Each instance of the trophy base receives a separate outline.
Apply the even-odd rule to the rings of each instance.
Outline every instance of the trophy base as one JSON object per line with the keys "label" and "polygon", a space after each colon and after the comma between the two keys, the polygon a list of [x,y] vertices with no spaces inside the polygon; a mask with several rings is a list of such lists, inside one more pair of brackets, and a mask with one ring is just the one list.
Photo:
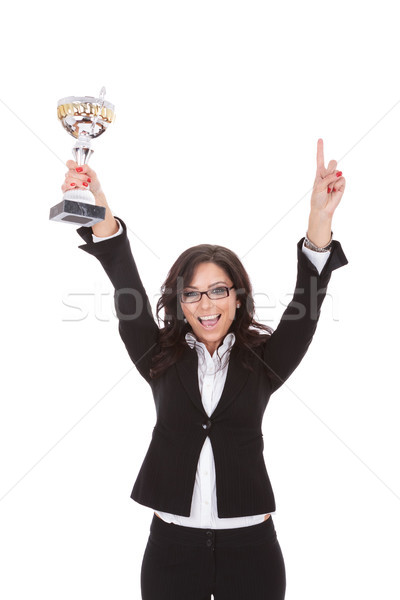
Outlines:
{"label": "trophy base", "polygon": [[65,199],[63,199],[60,203],[54,206],[50,209],[49,220],[60,221],[67,223],[89,227],[105,219],[106,208],[101,206]]}

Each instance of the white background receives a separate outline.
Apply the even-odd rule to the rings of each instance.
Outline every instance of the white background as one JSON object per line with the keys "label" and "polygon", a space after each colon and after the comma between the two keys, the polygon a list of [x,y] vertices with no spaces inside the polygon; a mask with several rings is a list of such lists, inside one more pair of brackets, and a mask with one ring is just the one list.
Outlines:
{"label": "white background", "polygon": [[[56,121],[57,99],[70,95],[97,95],[102,85],[116,108],[117,120],[96,143],[91,165],[98,173],[113,213],[127,222],[132,249],[154,311],[160,288],[172,263],[185,248],[200,243],[218,243],[236,251],[251,277],[259,319],[275,328],[295,286],[297,242],[306,232],[311,191],[315,175],[317,138],[324,139],[326,164],[334,157],[347,180],[346,191],[333,219],[334,238],[340,241],[350,264],[333,272],[315,338],[300,367],[271,399],[264,417],[265,459],[278,506],[274,521],[287,568],[287,600],[400,598],[398,575],[400,528],[398,349],[398,262],[400,86],[398,73],[399,39],[395,2],[311,2],[209,1],[54,3],[39,1],[7,5],[2,14],[1,138],[2,219],[1,242],[2,389],[0,428],[0,597],[5,598],[140,600],[140,568],[153,511],[130,500],[131,490],[145,455],[156,417],[151,390],[133,366],[119,337],[113,303],[113,289],[99,262],[78,248],[81,241],[74,226],[48,221],[49,208],[62,199],[60,188],[74,141]],[[264,293],[275,303],[265,309]]]}

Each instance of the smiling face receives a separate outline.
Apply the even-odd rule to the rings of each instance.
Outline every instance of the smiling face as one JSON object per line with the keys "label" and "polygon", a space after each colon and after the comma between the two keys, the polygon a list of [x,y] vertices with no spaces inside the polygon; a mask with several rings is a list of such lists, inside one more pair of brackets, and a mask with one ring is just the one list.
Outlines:
{"label": "smiling face", "polygon": [[[235,317],[237,306],[240,302],[236,299],[236,293],[235,289],[230,289],[228,297],[215,299],[211,300],[206,294],[203,294],[200,301],[191,303],[181,303],[182,310],[197,339],[204,343],[211,356],[223,341]],[[189,285],[183,288],[183,292],[211,290],[223,286],[230,288],[233,284],[232,280],[228,276],[224,269],[211,262],[205,262],[199,264],[194,271],[192,280]],[[199,317],[209,316],[220,315],[216,325],[208,328],[206,327],[207,321],[204,321],[205,326],[199,321]]]}

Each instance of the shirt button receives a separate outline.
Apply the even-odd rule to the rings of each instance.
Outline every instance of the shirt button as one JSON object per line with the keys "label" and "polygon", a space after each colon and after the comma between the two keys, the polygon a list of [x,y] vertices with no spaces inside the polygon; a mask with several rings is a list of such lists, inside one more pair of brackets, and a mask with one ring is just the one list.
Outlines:
{"label": "shirt button", "polygon": [[208,471],[205,471],[204,474],[205,476],[208,475]]}
{"label": "shirt button", "polygon": [[206,421],[208,422],[202,424],[203,428],[206,429],[210,429],[211,425],[212,424],[210,420]]}
{"label": "shirt button", "polygon": [[203,502],[207,505],[209,504],[208,501]]}

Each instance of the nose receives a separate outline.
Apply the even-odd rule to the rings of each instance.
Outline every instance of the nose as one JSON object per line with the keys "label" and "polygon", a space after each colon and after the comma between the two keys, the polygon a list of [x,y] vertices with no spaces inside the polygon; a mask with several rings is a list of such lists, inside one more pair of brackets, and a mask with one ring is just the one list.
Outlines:
{"label": "nose", "polygon": [[207,294],[203,294],[201,299],[199,302],[200,307],[202,311],[206,311],[205,310],[214,306],[215,306],[215,302],[208,297]]}

